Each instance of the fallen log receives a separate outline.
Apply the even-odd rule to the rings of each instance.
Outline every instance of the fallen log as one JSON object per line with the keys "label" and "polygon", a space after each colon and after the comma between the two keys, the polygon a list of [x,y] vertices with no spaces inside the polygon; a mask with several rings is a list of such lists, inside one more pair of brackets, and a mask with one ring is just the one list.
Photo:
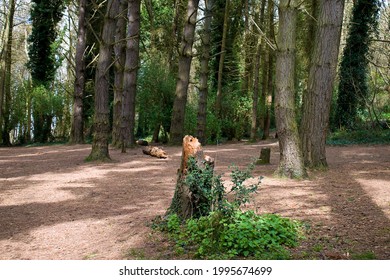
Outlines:
{"label": "fallen log", "polygon": [[159,158],[164,158],[164,159],[168,157],[167,153],[163,150],[160,148],[153,146],[148,146],[144,148],[142,150],[144,154]]}
{"label": "fallen log", "polygon": [[148,146],[149,144],[146,140],[140,139],[136,141],[137,144],[141,146]]}

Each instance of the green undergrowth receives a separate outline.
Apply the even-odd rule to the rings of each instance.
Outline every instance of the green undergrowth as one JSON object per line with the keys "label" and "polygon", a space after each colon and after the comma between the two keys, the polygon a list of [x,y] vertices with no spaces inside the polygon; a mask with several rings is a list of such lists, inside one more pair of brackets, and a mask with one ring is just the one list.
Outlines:
{"label": "green undergrowth", "polygon": [[196,219],[189,219],[183,223],[176,214],[169,216],[164,224],[160,229],[168,234],[169,239],[174,242],[175,250],[177,254],[185,254],[197,259],[290,259],[290,254],[288,249],[297,246],[302,236],[301,226],[299,222],[273,214],[258,215],[251,211],[242,212],[238,210],[228,216],[219,211],[210,213],[208,216],[204,216]]}
{"label": "green undergrowth", "polygon": [[193,212],[197,214],[186,220],[182,220],[177,214],[173,213],[165,217],[158,217],[154,222],[153,227],[166,235],[170,241],[174,244],[173,248],[178,257],[183,256],[193,259],[290,259],[290,254],[288,249],[297,246],[303,235],[303,228],[300,222],[272,214],[259,215],[252,211],[243,211],[242,206],[251,200],[260,183],[261,177],[258,184],[245,184],[246,179],[253,178],[251,174],[254,164],[243,170],[233,166],[231,177],[233,185],[227,193],[220,176],[215,175],[208,169],[199,169],[190,159],[187,178],[186,182],[192,192],[196,192],[196,197],[206,202],[197,206],[202,208]]}
{"label": "green undergrowth", "polygon": [[337,146],[351,145],[360,144],[390,144],[390,129],[378,129],[376,130],[361,130],[353,131],[343,130],[337,131],[328,136],[327,143],[328,145]]}

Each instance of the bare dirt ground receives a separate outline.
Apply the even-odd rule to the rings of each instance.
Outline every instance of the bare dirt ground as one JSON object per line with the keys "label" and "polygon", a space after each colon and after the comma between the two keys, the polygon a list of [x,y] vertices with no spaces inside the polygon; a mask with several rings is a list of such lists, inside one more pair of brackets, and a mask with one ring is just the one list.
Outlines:
{"label": "bare dirt ground", "polygon": [[[165,258],[164,249],[148,225],[158,215],[163,215],[169,206],[174,192],[177,170],[180,163],[181,147],[163,147],[169,155],[169,159],[159,159],[142,154],[141,148],[130,150],[124,155],[117,150],[109,150],[114,162],[101,164],[83,162],[91,149],[90,145],[0,148],[0,259],[90,259]],[[225,174],[223,178],[229,179],[229,166],[233,163],[241,168],[247,166],[254,157],[258,157],[261,147],[272,147],[271,165],[255,167],[254,176],[264,176],[254,203],[246,207],[255,209],[260,213],[274,213],[304,221],[307,229],[307,238],[292,252],[295,259],[334,259],[365,258],[390,259],[390,146],[381,145],[369,146],[327,147],[329,170],[311,172],[308,180],[291,180],[274,178],[273,173],[277,166],[279,157],[277,141],[254,143],[238,143],[204,147],[205,153],[216,158],[216,172]]]}

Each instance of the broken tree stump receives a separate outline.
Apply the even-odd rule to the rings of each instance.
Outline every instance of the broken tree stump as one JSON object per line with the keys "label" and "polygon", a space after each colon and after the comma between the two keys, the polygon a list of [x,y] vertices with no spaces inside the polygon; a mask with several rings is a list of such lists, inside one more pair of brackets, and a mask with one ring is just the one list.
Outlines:
{"label": "broken tree stump", "polygon": [[144,148],[142,150],[144,154],[159,158],[164,158],[164,159],[168,157],[165,151],[160,148],[153,146],[148,146]]}
{"label": "broken tree stump", "polygon": [[261,165],[270,164],[270,155],[271,149],[269,148],[262,148],[260,152],[260,156],[256,163],[256,164]]}
{"label": "broken tree stump", "polygon": [[201,148],[201,144],[198,139],[187,134],[183,139],[183,143],[182,158],[180,167],[178,170],[178,177],[175,192],[170,206],[168,210],[168,214],[177,214],[180,218],[185,220],[191,218],[194,214],[198,212],[199,205],[204,202],[205,198],[204,195],[200,189],[191,189],[186,183],[186,177],[190,174],[191,170],[189,170],[189,159],[192,158],[195,160],[195,167],[197,167],[197,172],[201,172],[207,168],[213,170],[214,166],[214,159],[208,156],[205,156]]}

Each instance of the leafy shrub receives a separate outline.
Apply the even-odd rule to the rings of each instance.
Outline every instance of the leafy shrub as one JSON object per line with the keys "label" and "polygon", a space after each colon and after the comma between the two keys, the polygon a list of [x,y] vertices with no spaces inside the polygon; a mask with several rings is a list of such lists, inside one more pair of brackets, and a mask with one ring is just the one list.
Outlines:
{"label": "leafy shrub", "polygon": [[341,130],[335,132],[330,135],[327,140],[327,144],[332,145],[341,145],[364,144],[386,144],[390,143],[390,129],[384,130],[358,130],[357,131]]}
{"label": "leafy shrub", "polygon": [[287,259],[289,255],[285,247],[293,247],[297,245],[300,237],[300,225],[298,222],[272,214],[262,215],[257,215],[252,211],[243,212],[239,210],[235,210],[231,215],[226,215],[220,211],[213,212],[209,215],[196,219],[187,220],[185,224],[180,227],[180,231],[178,231],[177,222],[175,218],[169,218],[168,223],[175,222],[175,230],[169,231],[174,234],[176,244],[184,249],[193,249],[195,258],[206,259],[228,259],[244,257],[262,259]]}
{"label": "leafy shrub", "polygon": [[[244,212],[240,210],[241,206],[249,201],[252,194],[258,189],[258,184],[246,186],[245,181],[252,177],[251,172],[255,164],[249,165],[245,170],[241,170],[234,166],[231,175],[233,185],[230,192],[226,191],[220,176],[214,175],[212,169],[206,166],[203,170],[197,166],[195,160],[190,158],[188,165],[189,172],[186,178],[186,183],[192,192],[199,200],[203,201],[198,212],[194,214],[192,218],[182,222],[177,215],[169,215],[165,221],[159,223],[158,228],[162,231],[167,232],[171,240],[175,242],[176,252],[187,252],[196,258],[207,259],[255,258],[260,259],[287,259],[289,255],[286,247],[293,247],[297,245],[301,235],[300,226],[298,222],[272,214],[258,215],[251,211]],[[229,200],[227,199],[229,193],[233,197]]]}

